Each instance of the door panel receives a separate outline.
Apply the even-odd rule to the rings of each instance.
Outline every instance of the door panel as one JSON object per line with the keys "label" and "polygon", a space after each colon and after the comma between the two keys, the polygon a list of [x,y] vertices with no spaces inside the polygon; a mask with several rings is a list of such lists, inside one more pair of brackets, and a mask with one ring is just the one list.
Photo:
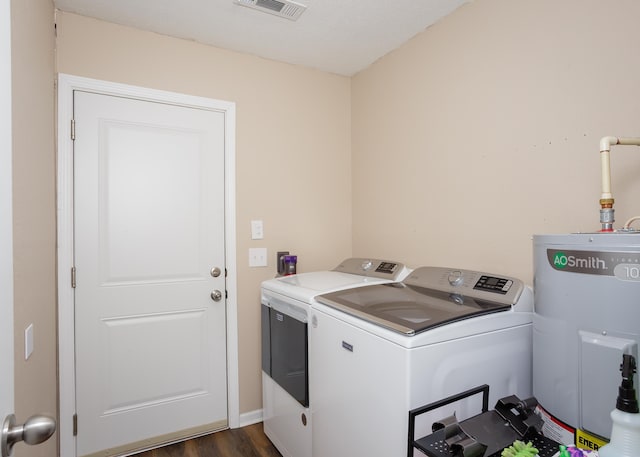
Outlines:
{"label": "door panel", "polygon": [[[207,394],[208,380],[207,371],[203,369],[206,365],[205,313],[201,311],[188,311],[180,313],[166,313],[151,315],[107,319],[103,320],[106,345],[110,348],[106,362],[108,377],[108,394],[102,398],[105,414],[115,413]],[[150,381],[146,383],[139,383],[134,376],[141,372],[146,373]],[[162,358],[146,357],[141,359],[138,353],[151,354],[163,354]],[[165,337],[172,332],[186,336],[178,340]],[[178,363],[169,367],[162,361],[165,357]],[[146,335],[145,340],[139,341],[140,334]]]}
{"label": "door panel", "polygon": [[[200,174],[206,169],[206,151],[201,146],[203,132],[182,131],[159,126],[143,126],[104,121],[100,127],[100,144],[103,154],[99,181],[105,184],[99,191],[100,205],[100,229],[103,234],[100,239],[100,267],[104,284],[129,283],[169,282],[199,279],[201,260],[201,247],[207,240],[206,233],[198,233],[208,214],[202,204],[201,191],[208,178]],[[151,151],[147,146],[149,141],[156,141]]]}
{"label": "door panel", "polygon": [[227,426],[225,301],[213,302],[209,296],[214,289],[225,290],[225,275],[215,278],[209,273],[212,267],[224,268],[224,114],[219,112],[78,91],[73,94],[76,137],[74,144],[74,187],[76,294],[76,396],[78,420],[77,455],[120,453]]}

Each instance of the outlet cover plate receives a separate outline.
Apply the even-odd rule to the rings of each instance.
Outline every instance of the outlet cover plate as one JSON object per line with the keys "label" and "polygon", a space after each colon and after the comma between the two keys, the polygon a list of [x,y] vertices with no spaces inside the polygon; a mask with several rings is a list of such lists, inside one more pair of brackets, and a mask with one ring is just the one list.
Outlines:
{"label": "outlet cover plate", "polygon": [[267,248],[249,248],[249,267],[267,267]]}

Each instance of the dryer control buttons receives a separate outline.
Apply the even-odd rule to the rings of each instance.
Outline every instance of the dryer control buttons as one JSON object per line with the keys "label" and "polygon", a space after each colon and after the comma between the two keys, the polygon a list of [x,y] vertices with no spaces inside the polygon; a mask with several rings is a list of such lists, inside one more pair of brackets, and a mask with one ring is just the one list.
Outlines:
{"label": "dryer control buttons", "polygon": [[464,280],[464,277],[462,271],[458,270],[454,270],[456,271],[451,271],[448,275],[448,281],[450,285],[455,287],[463,284]]}
{"label": "dryer control buttons", "polygon": [[373,262],[370,260],[366,260],[362,262],[361,266],[364,271],[367,271],[371,269],[373,265]]}
{"label": "dryer control buttons", "polygon": [[375,271],[378,273],[393,274],[397,268],[397,264],[390,262],[381,262],[378,266]]}

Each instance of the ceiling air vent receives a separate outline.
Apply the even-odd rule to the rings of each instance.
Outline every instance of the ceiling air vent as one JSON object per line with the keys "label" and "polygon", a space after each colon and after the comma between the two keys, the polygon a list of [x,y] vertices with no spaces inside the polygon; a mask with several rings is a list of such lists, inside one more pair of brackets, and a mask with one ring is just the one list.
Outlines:
{"label": "ceiling air vent", "polygon": [[307,7],[304,5],[288,0],[234,0],[234,3],[252,8],[292,20],[297,20]]}

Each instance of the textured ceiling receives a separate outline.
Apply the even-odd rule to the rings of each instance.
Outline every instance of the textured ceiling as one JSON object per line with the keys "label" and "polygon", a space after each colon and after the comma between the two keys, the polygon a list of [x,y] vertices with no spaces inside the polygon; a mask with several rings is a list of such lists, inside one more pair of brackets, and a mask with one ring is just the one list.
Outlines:
{"label": "textured ceiling", "polygon": [[308,7],[296,22],[239,5],[229,0],[53,0],[57,9],[175,37],[193,40],[198,42],[279,61],[305,66],[343,75],[350,76],[363,69],[470,0],[297,0]]}

